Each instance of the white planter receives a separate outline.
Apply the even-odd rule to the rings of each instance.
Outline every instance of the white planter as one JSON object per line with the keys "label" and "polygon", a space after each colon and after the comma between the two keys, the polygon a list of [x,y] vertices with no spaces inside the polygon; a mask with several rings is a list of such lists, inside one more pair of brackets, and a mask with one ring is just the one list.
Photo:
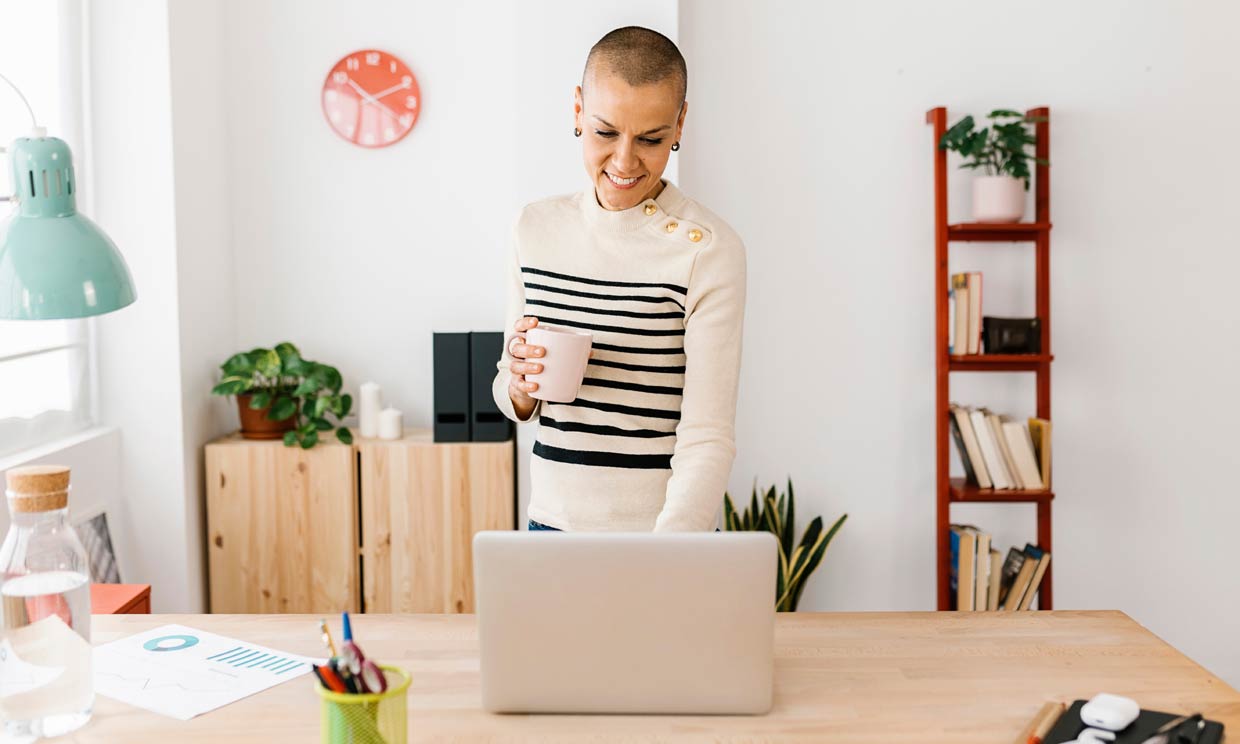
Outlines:
{"label": "white planter", "polygon": [[1023,218],[1025,210],[1025,193],[1023,180],[1005,175],[999,176],[976,176],[972,182],[973,211],[973,220],[982,223],[1011,223],[1018,222]]}

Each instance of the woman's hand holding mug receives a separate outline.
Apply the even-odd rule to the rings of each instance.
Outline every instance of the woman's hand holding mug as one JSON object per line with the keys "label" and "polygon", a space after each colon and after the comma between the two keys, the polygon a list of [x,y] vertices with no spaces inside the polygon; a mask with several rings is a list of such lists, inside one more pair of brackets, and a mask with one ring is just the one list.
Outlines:
{"label": "woman's hand holding mug", "polygon": [[537,361],[545,355],[545,348],[538,346],[532,346],[525,343],[525,332],[538,325],[538,318],[526,316],[518,319],[514,325],[515,336],[510,344],[509,352],[513,359],[510,365],[511,375],[509,389],[509,395],[514,407],[515,413],[523,420],[528,418],[537,404],[537,400],[531,397],[530,393],[538,389],[538,383],[525,380],[525,374],[536,374],[542,372],[544,366]]}
{"label": "woman's hand holding mug", "polygon": [[[537,317],[528,316],[519,319],[514,326],[517,335],[511,340],[509,351],[514,360],[510,365],[511,376],[509,390],[515,413],[523,420],[529,418],[539,400],[564,403],[574,400],[582,384],[589,358],[593,357],[592,336],[588,331],[552,325],[540,327]],[[551,370],[545,370],[543,361],[550,351],[555,358]],[[527,333],[530,340],[537,335],[539,343],[527,343]],[[529,380],[528,375],[538,376],[538,380]],[[539,383],[544,381],[548,384],[544,390]]]}

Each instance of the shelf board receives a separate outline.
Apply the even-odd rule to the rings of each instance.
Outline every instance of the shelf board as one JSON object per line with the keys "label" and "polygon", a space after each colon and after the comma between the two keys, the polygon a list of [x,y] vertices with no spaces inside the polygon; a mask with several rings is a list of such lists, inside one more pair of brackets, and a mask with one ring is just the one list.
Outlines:
{"label": "shelf board", "polygon": [[1036,371],[1039,365],[1053,361],[1053,355],[1047,354],[972,354],[968,355],[948,355],[948,371],[971,371],[975,372],[998,371]]}
{"label": "shelf board", "polygon": [[959,223],[948,226],[948,241],[987,242],[1031,242],[1049,231],[1052,227],[1051,223]]}
{"label": "shelf board", "polygon": [[982,489],[966,483],[964,478],[952,478],[950,482],[950,501],[955,502],[990,503],[1033,503],[1048,502],[1054,499],[1054,493],[1050,490],[1030,490],[1010,489],[1006,490]]}

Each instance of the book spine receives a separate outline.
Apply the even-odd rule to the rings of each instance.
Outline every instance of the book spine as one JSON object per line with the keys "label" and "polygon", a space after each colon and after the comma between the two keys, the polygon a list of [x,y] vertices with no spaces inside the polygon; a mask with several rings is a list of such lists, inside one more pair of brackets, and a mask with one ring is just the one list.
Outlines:
{"label": "book spine", "polygon": [[967,482],[973,485],[980,487],[980,483],[973,465],[968,455],[962,434],[955,416],[950,414],[949,419],[949,428],[964,470]]}

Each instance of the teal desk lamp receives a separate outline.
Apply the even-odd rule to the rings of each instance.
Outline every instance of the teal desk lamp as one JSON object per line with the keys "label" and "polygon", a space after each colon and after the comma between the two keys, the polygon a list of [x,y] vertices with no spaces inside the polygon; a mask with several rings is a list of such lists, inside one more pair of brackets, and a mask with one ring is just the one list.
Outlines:
{"label": "teal desk lamp", "polygon": [[104,314],[126,307],[136,299],[133,282],[125,261],[110,238],[90,220],[77,212],[75,195],[77,187],[70,149],[63,140],[46,136],[46,130],[38,126],[29,104],[13,82],[0,75],[18,93],[30,114],[33,127],[30,136],[14,140],[9,149],[16,195],[5,199],[18,203],[12,214],[0,224],[0,320],[37,320],[79,318]]}

